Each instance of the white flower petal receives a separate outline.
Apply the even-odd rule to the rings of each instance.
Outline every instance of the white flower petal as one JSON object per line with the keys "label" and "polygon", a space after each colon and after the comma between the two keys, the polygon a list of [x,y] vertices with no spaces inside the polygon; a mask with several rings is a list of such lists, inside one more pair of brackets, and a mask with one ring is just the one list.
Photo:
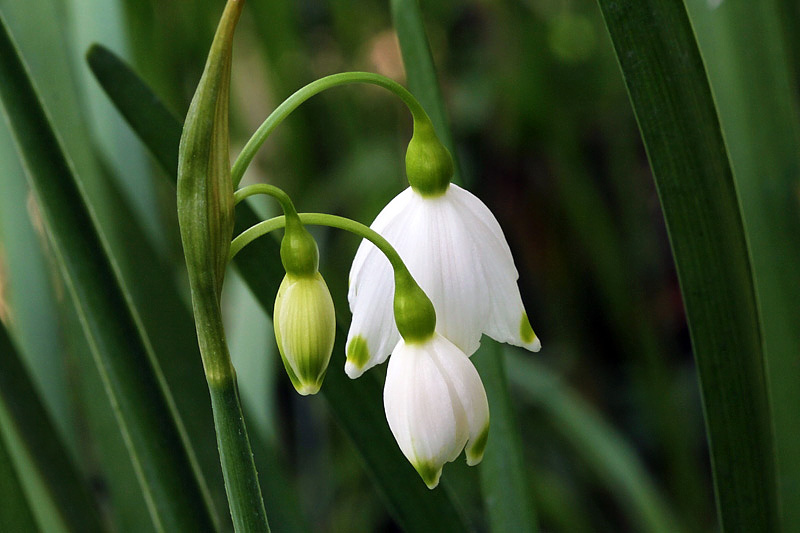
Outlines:
{"label": "white flower petal", "polygon": [[397,249],[412,275],[431,300],[437,313],[437,331],[448,338],[466,353],[471,355],[479,347],[483,324],[488,320],[488,295],[482,276],[480,263],[475,261],[476,248],[468,228],[461,223],[457,207],[450,201],[448,194],[435,198],[425,198],[414,192],[412,200],[403,214],[403,234],[393,240],[390,235],[385,236]]}
{"label": "white flower petal", "polygon": [[[372,224],[372,228],[383,235],[396,249],[413,276],[432,301],[437,315],[437,330],[469,356],[478,349],[483,332],[497,340],[538,351],[540,344],[529,323],[517,286],[518,273],[509,248],[498,222],[486,206],[476,196],[452,183],[446,193],[438,197],[423,197],[409,187],[389,203]],[[348,337],[348,361],[345,368],[350,377],[357,377],[367,369],[384,361],[400,337],[393,319],[393,274],[387,259],[370,242],[362,241],[351,269],[349,298],[353,319]]]}
{"label": "white flower petal", "polygon": [[389,364],[384,392],[384,403],[389,426],[402,451],[431,489],[437,485],[443,464],[454,460],[460,453],[469,437],[469,421],[451,378],[437,363],[435,352],[438,346],[433,340],[427,343],[407,345],[404,341],[400,341],[394,351]]}
{"label": "white flower petal", "polygon": [[455,395],[454,400],[458,401],[466,419],[469,429],[469,437],[466,447],[467,463],[472,466],[479,463],[482,459],[488,435],[489,421],[489,410],[488,401],[485,390],[477,370],[467,356],[452,343],[444,337],[438,336],[434,339],[432,351],[436,365],[444,376]]}
{"label": "white flower petal", "polygon": [[455,203],[459,205],[464,213],[468,212],[472,216],[464,216],[463,222],[471,231],[476,244],[479,249],[476,255],[480,262],[482,270],[482,277],[487,288],[490,312],[488,321],[483,325],[483,332],[496,340],[537,351],[541,348],[541,343],[532,330],[522,301],[517,283],[518,273],[509,247],[498,222],[489,209],[476,197],[464,189],[451,185],[451,189],[456,187],[452,196]]}
{"label": "white flower petal", "polygon": [[[377,232],[382,234],[388,225],[393,222],[398,218],[402,219],[402,215],[412,198],[412,189],[409,187],[395,197],[382,209],[373,222],[370,227]],[[353,261],[350,272],[350,294],[352,294],[354,286],[354,282],[362,270],[368,253],[383,256],[372,243],[365,239],[361,242]]]}
{"label": "white flower petal", "polygon": [[[376,266],[362,275],[360,279],[361,285],[358,291],[358,296],[351,299],[351,309],[353,314],[346,345],[347,361],[345,367],[346,373],[352,378],[356,378],[368,369],[385,361],[391,351],[392,343],[396,344],[399,337],[394,320],[391,297],[394,287],[392,272],[384,256],[376,257]],[[377,262],[381,258],[387,265]],[[372,263],[367,261],[368,266]]]}

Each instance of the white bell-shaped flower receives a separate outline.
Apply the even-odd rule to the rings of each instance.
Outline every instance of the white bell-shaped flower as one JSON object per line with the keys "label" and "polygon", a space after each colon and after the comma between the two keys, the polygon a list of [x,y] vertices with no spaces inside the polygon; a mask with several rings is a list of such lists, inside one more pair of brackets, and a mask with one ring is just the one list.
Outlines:
{"label": "white bell-shaped flower", "polygon": [[468,465],[475,465],[481,461],[487,440],[489,423],[489,409],[486,394],[478,373],[469,358],[454,344],[435,332],[428,341],[411,343],[401,340],[394,349],[388,367],[384,391],[384,403],[389,426],[403,453],[431,489],[438,485],[443,465],[456,459],[466,444],[466,456]]}
{"label": "white bell-shaped flower", "polygon": [[[424,195],[409,187],[390,202],[377,217],[371,226],[395,247],[413,276],[432,301],[438,318],[436,330],[468,355],[472,355],[480,345],[480,337],[484,333],[496,340],[538,351],[542,345],[530,325],[517,284],[518,274],[508,245],[499,224],[488,208],[473,194],[451,183],[444,193],[437,195]],[[375,246],[365,240],[359,247],[350,272],[349,302],[353,316],[348,336],[346,371],[351,378],[356,378],[369,368],[385,361],[400,338],[392,315],[393,275],[389,262]]]}

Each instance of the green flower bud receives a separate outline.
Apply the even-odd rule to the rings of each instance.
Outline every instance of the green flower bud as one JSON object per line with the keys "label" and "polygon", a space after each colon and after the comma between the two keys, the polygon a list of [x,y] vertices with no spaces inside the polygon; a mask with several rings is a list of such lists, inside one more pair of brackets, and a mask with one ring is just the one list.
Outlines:
{"label": "green flower bud", "polygon": [[414,131],[406,152],[406,173],[410,186],[421,195],[426,197],[439,196],[446,192],[453,176],[454,170],[454,164],[450,153],[437,137],[432,124],[429,120],[414,120]]}
{"label": "green flower bud", "polygon": [[331,357],[335,336],[335,312],[333,302],[327,285],[318,271],[310,275],[295,276],[289,273],[284,277],[276,298],[273,319],[276,340],[284,366],[291,381],[298,393],[305,395],[317,393],[321,386]]}

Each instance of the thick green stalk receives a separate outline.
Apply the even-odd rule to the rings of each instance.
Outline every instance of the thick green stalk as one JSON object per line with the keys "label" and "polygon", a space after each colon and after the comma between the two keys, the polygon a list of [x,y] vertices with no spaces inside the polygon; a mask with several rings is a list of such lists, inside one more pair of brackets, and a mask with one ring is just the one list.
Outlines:
{"label": "thick green stalk", "polygon": [[234,224],[233,199],[229,159],[228,106],[233,35],[244,0],[229,0],[219,24],[204,71],[186,118],[179,153],[178,178],[178,213],[182,240],[190,284],[198,340],[204,369],[210,393],[224,480],[235,531],[269,531],[265,509],[239,399],[236,377],[226,343],[220,308],[220,297]]}
{"label": "thick green stalk", "polygon": [[239,184],[247,168],[258,150],[275,128],[290,114],[305,101],[325,90],[339,86],[357,83],[373,84],[385,88],[399,97],[404,103],[412,114],[415,123],[430,124],[430,119],[420,104],[408,90],[392,80],[377,74],[365,72],[346,72],[325,77],[315,81],[298,90],[283,102],[273,111],[256,131],[247,143],[232,166],[232,179],[235,187]]}
{"label": "thick green stalk", "polygon": [[203,356],[210,395],[220,457],[230,509],[236,531],[251,532],[269,531],[265,508],[243,416],[235,370],[231,362],[219,309],[216,301],[208,301],[206,306],[195,306],[195,316],[198,324],[203,324],[202,328],[198,327],[198,338]]}

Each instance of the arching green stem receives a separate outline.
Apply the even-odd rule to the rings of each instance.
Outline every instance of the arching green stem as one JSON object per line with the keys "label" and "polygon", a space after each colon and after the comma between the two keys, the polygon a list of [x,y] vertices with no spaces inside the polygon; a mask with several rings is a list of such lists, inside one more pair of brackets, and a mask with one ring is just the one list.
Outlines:
{"label": "arching green stem", "polygon": [[[335,215],[323,213],[299,213],[299,218],[304,225],[317,225],[333,227],[345,230],[370,241],[386,256],[395,271],[400,270],[408,271],[406,267],[396,250],[392,246],[383,236],[367,226],[351,219]],[[232,241],[229,254],[229,260],[233,259],[238,252],[248,244],[259,237],[286,226],[286,216],[277,216],[254,225],[241,233]]]}
{"label": "arching green stem", "polygon": [[274,197],[280,204],[284,212],[290,216],[297,214],[293,203],[288,195],[281,189],[275,186],[262,183],[247,186],[240,189],[234,193],[234,205],[238,205],[240,202],[249,197],[258,194],[265,194]]}
{"label": "arching green stem", "polygon": [[234,193],[234,203],[236,204],[248,197],[257,194],[265,194],[276,198],[281,205],[286,217],[285,223],[286,231],[281,246],[281,259],[286,272],[296,275],[312,275],[317,272],[319,260],[318,248],[313,238],[304,227],[289,196],[281,189],[275,186],[267,184],[255,184],[242,188]]}
{"label": "arching green stem", "polygon": [[[321,225],[343,229],[370,241],[387,257],[394,271],[395,290],[394,307],[395,320],[399,331],[406,342],[423,342],[429,339],[435,330],[436,319],[433,304],[411,275],[398,253],[386,239],[370,228],[356,221],[335,215],[320,213],[301,213],[297,216],[304,225]],[[231,242],[229,261],[245,246],[257,238],[286,225],[286,217],[278,216],[259,223],[244,231]]]}
{"label": "arching green stem", "polygon": [[402,86],[390,79],[375,73],[359,72],[347,72],[328,76],[315,81],[298,90],[276,108],[261,125],[246,144],[234,163],[232,169],[232,179],[234,187],[238,186],[246,169],[254,157],[256,152],[278,125],[292,112],[304,102],[313,96],[325,90],[338,86],[359,83],[372,84],[387,89],[399,97],[409,109],[415,122],[415,127],[418,123],[426,125],[431,124],[430,119],[424,109],[410,92]]}

